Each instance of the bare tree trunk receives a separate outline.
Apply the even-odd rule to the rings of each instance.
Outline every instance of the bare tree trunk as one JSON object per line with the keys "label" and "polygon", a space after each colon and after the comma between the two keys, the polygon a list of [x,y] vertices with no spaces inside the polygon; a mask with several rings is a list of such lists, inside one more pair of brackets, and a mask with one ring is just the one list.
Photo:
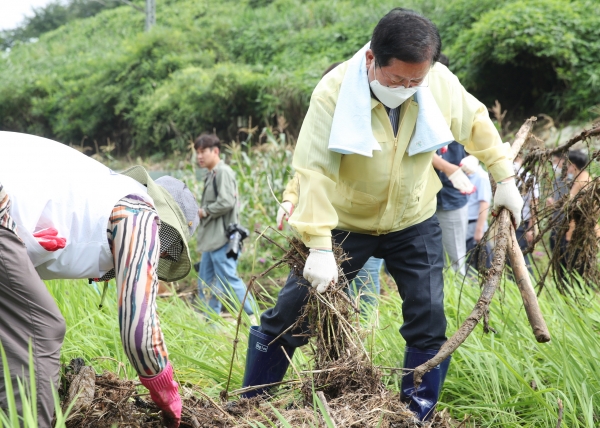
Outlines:
{"label": "bare tree trunk", "polygon": [[525,263],[523,254],[520,249],[513,227],[510,230],[510,241],[508,244],[507,252],[515,278],[515,281],[520,291],[523,301],[526,313],[536,339],[540,343],[544,343],[550,341],[551,337],[540,309],[538,303],[536,294],[531,282],[528,269]]}
{"label": "bare tree trunk", "polygon": [[[541,343],[550,341],[550,335],[538,304],[537,297],[533,288],[524,257],[517,240],[514,228],[511,227],[509,232],[510,236],[507,251],[509,260],[514,273],[515,281],[520,291],[529,322],[532,328],[537,341]],[[536,118],[531,116],[522,126],[518,132],[511,148],[513,159],[516,158],[522,147],[527,140],[532,130]]]}

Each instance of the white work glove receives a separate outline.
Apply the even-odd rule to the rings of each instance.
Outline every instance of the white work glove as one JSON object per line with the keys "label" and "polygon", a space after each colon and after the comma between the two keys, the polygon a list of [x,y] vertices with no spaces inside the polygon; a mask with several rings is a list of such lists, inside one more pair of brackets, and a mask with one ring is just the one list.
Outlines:
{"label": "white work glove", "polygon": [[498,182],[494,196],[493,206],[494,214],[495,216],[503,206],[504,207],[509,210],[513,217],[515,224],[515,228],[518,227],[521,222],[521,214],[524,203],[521,195],[516,185],[514,178],[512,178],[508,181],[499,183]]}
{"label": "white work glove", "polygon": [[278,210],[276,219],[278,230],[283,230],[283,221],[289,219],[289,217],[293,212],[294,206],[291,202],[287,201],[283,201],[280,205]]}
{"label": "white work glove", "polygon": [[464,158],[463,158],[459,164],[462,170],[467,174],[471,174],[475,173],[479,165],[479,161],[475,156],[471,155],[468,156]]}
{"label": "white work glove", "polygon": [[310,254],[306,260],[303,275],[306,280],[321,293],[325,292],[329,286],[337,283],[338,279],[338,268],[332,251],[326,250],[310,249]]}
{"label": "white work glove", "polygon": [[455,172],[451,174],[448,178],[451,182],[454,188],[458,190],[463,194],[472,194],[476,189],[469,179],[460,167]]}

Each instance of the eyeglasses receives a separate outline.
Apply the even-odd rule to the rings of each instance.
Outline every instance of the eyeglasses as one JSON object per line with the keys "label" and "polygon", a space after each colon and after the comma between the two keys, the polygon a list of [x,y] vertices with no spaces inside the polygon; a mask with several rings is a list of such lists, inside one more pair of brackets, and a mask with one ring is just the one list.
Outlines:
{"label": "eyeglasses", "polygon": [[385,73],[380,65],[375,61],[374,67],[374,71],[375,79],[377,79],[375,72],[376,68],[380,68],[380,73],[385,77],[386,81],[390,83],[389,85],[384,85],[390,88],[405,87],[405,88],[418,87],[427,87],[429,82],[428,76],[430,76],[428,72],[424,77],[417,79],[410,79],[399,76],[401,79],[395,79],[390,77]]}

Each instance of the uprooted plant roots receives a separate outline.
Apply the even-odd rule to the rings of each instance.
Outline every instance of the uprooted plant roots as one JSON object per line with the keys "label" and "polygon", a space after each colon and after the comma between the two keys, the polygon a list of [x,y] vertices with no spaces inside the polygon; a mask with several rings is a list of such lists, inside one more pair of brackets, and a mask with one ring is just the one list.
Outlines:
{"label": "uprooted plant roots", "polygon": [[[598,221],[600,217],[600,177],[593,177],[577,194],[570,196],[568,191],[571,185],[567,179],[567,153],[577,144],[587,147],[590,159],[583,169],[589,171],[593,162],[600,160],[600,151],[594,150],[593,140],[600,135],[600,125],[594,128],[584,131],[564,144],[554,148],[546,148],[541,140],[532,134],[522,150],[523,163],[519,179],[523,195],[532,194],[535,185],[539,188],[539,203],[532,206],[532,213],[535,223],[527,226],[527,231],[533,231],[535,236],[526,253],[531,253],[537,242],[546,247],[545,237],[550,237],[555,245],[553,249],[545,248],[550,257],[550,262],[546,267],[536,266],[539,276],[537,287],[542,289],[545,280],[549,275],[553,277],[559,288],[563,290],[575,284],[573,273],[577,272],[585,280],[587,285],[597,288],[600,283],[600,271],[598,267]],[[556,156],[565,160],[562,170],[554,171],[551,167],[552,156]],[[556,192],[561,187],[564,194],[557,200],[553,200]],[[567,241],[567,234],[571,227],[572,234]]]}
{"label": "uprooted plant roots", "polygon": [[[350,299],[344,289],[348,285],[341,269],[338,284],[321,295],[311,288],[308,303],[296,326],[308,324],[314,356],[313,370],[300,370],[292,364],[289,375],[300,378],[299,389],[291,384],[280,388],[274,396],[267,398],[240,399],[228,402],[217,402],[204,394],[199,387],[180,381],[183,404],[181,427],[255,427],[259,421],[265,426],[282,426],[281,418],[294,427],[327,427],[326,417],[338,427],[356,427],[409,428],[419,426],[450,428],[459,425],[445,412],[436,413],[429,424],[418,423],[411,411],[400,400],[399,393],[388,390],[382,381],[383,373],[372,362],[364,345],[357,304]],[[117,375],[107,372],[97,374],[79,359],[71,362],[64,371],[62,386],[63,408],[73,405],[67,427],[160,427],[164,425],[160,411],[137,381],[119,380]],[[289,239],[290,248],[280,260],[301,276],[308,250],[298,239]],[[346,256],[339,247],[333,251],[339,266]]]}
{"label": "uprooted plant roots", "polygon": [[[63,387],[70,392],[62,390],[63,408],[73,405],[66,425],[70,428],[147,427],[164,427],[161,412],[151,400],[144,388],[138,388],[139,382],[119,379],[118,375],[107,371],[97,375],[90,366],[83,366],[76,372],[68,368],[63,373]],[[257,398],[248,400],[244,399],[227,403],[217,403],[204,395],[198,386],[183,385],[180,389],[183,405],[181,423],[181,428],[245,428],[256,427],[258,422],[266,426],[282,426],[280,416],[292,427],[326,427],[325,418],[315,409],[312,398],[308,406],[303,399],[291,394],[281,394],[268,400]],[[345,392],[337,398],[327,401],[329,417],[335,422],[337,427],[368,427],[409,428],[418,426],[411,412],[401,403],[398,395],[381,388],[375,392]],[[452,428],[457,426],[444,411],[435,415],[429,427]]]}
{"label": "uprooted plant roots", "polygon": [[[338,267],[338,283],[329,287],[325,293],[321,294],[312,289],[303,313],[298,319],[295,325],[298,329],[307,322],[311,336],[315,339],[311,342],[314,352],[314,367],[313,376],[304,380],[302,390],[307,401],[312,399],[313,390],[324,392],[326,399],[335,399],[348,394],[383,394],[385,390],[381,381],[381,373],[372,363],[368,353],[363,345],[358,306],[350,299],[345,291],[349,285],[343,271],[339,267],[348,257],[339,246],[334,246],[334,254]],[[304,257],[298,258],[294,253],[298,252],[303,256],[309,252],[300,240],[292,240],[291,249],[283,259],[293,261],[292,269],[300,276],[304,266]]]}

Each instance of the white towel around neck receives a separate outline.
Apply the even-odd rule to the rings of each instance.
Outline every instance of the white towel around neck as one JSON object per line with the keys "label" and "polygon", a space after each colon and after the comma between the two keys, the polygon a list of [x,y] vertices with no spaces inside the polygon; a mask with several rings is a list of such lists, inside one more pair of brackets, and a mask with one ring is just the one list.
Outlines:
{"label": "white towel around neck", "polygon": [[435,151],[451,143],[454,138],[433,96],[429,87],[418,87],[415,97],[419,107],[415,129],[407,149],[409,156],[412,156],[416,154]]}
{"label": "white towel around neck", "polygon": [[[374,150],[381,150],[381,146],[372,133],[371,120],[371,93],[367,73],[365,52],[370,46],[370,41],[351,58],[342,82],[334,113],[329,140],[328,149],[341,154],[358,154],[372,158]],[[420,153],[434,151],[450,143],[454,139],[447,124],[428,87],[419,87],[415,96],[419,105],[419,109],[416,126],[407,149],[409,156]]]}

